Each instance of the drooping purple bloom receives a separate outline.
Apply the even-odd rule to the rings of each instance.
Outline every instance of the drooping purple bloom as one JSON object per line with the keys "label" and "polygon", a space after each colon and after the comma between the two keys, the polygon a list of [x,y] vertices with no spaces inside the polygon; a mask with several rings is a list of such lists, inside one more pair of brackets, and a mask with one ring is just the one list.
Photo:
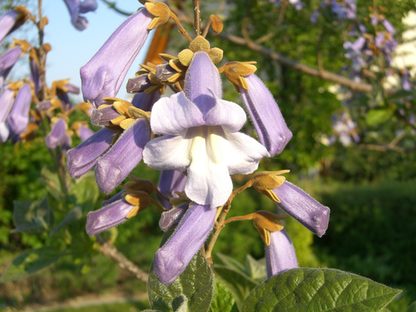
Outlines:
{"label": "drooping purple bloom", "polygon": [[80,31],[84,30],[88,25],[88,21],[85,17],[81,15],[89,12],[97,10],[97,4],[96,0],[83,0],[85,1],[77,0],[64,0],[70,15],[71,22],[76,29]]}
{"label": "drooping purple bloom", "polygon": [[96,235],[104,231],[123,223],[128,220],[128,215],[134,207],[131,205],[122,198],[116,198],[115,200],[108,202],[100,209],[88,213],[87,217],[86,230],[87,234],[91,236]]}
{"label": "drooping purple bloom", "polygon": [[240,89],[240,92],[249,115],[258,135],[260,141],[267,149],[271,156],[281,153],[292,137],[292,133],[287,126],[278,106],[272,95],[268,89],[263,83],[260,78],[253,74],[245,78],[248,85],[248,90]]}
{"label": "drooping purple bloom", "polygon": [[12,108],[14,100],[14,93],[11,89],[5,88],[1,94],[0,97],[0,142],[3,143],[8,139],[10,131],[6,121],[9,114]]}
{"label": "drooping purple bloom", "polygon": [[96,165],[97,160],[101,155],[107,151],[111,144],[115,135],[115,131],[107,128],[103,128],[97,132],[85,141],[76,147],[72,149],[67,152],[67,165],[69,172],[72,177],[77,178],[83,175]]}
{"label": "drooping purple bloom", "polygon": [[154,261],[154,272],[162,283],[167,284],[171,284],[186,268],[193,257],[202,246],[212,230],[214,223],[217,210],[212,207],[191,203],[186,211],[175,230],[168,240],[156,253]]}
{"label": "drooping purple bloom", "polygon": [[237,104],[220,99],[222,95],[221,82],[218,70],[205,52],[196,52],[186,74],[184,90],[169,97],[164,97],[154,104],[151,116],[151,127],[153,132],[162,135],[150,141],[146,146],[143,154],[145,163],[154,169],[187,171],[187,179],[185,187],[185,193],[191,200],[201,205],[219,206],[225,203],[232,191],[232,181],[229,174],[248,174],[257,169],[259,160],[263,157],[268,156],[268,152],[260,143],[248,136],[239,132],[246,120],[245,112]]}
{"label": "drooping purple bloom", "polygon": [[40,77],[39,60],[37,55],[36,54],[36,50],[32,48],[30,51],[29,56],[29,61],[30,73],[31,79],[34,85],[36,95],[40,90],[41,89],[40,82]]}
{"label": "drooping purple bloom", "polygon": [[139,119],[125,131],[106,153],[98,160],[96,168],[96,177],[97,183],[101,190],[106,193],[109,193],[123,181],[137,165],[141,160],[144,146],[150,139],[150,129],[147,121],[143,119]]}
{"label": "drooping purple bloom", "polygon": [[61,102],[65,110],[69,110],[73,106],[70,99],[69,94],[69,93],[74,94],[79,94],[80,91],[78,87],[70,83],[66,82],[63,86],[64,87],[57,87],[56,90],[56,95]]}
{"label": "drooping purple bloom", "polygon": [[13,31],[17,29],[26,20],[27,14],[26,10],[22,7],[19,6],[14,9],[8,11],[3,15],[0,18],[0,42],[9,34]]}
{"label": "drooping purple bloom", "polygon": [[269,278],[290,269],[296,268],[298,267],[298,263],[295,250],[292,242],[285,231],[284,230],[280,231],[272,232],[270,236],[270,245],[265,247],[265,254],[266,262],[267,274]]}
{"label": "drooping purple bloom", "polygon": [[29,115],[31,100],[31,90],[30,85],[26,84],[21,87],[16,96],[14,104],[7,119],[7,123],[10,131],[13,136],[17,139],[17,136],[21,134],[25,130],[29,123]]}
{"label": "drooping purple bloom", "polygon": [[22,53],[22,51],[20,47],[16,47],[9,50],[0,56],[0,88],[4,83],[9,73],[13,67],[19,59]]}
{"label": "drooping purple bloom", "polygon": [[153,18],[144,7],[131,16],[123,23],[116,30],[87,64],[81,68],[82,91],[85,100],[92,102],[95,106],[99,106],[104,97],[115,97],[126,75],[129,68],[141,49],[148,35],[149,31],[147,28]]}
{"label": "drooping purple bloom", "polygon": [[308,194],[301,189],[290,182],[286,181],[282,185],[275,189],[273,191],[281,201],[279,204],[280,207],[310,230],[319,237],[322,237],[325,233],[327,229],[329,221],[330,210],[328,207],[324,206],[314,199]]}
{"label": "drooping purple bloom", "polygon": [[65,149],[70,147],[71,143],[71,139],[67,132],[67,125],[65,120],[61,118],[54,123],[50,132],[45,139],[46,144],[48,148],[53,149],[60,147],[65,148]]}
{"label": "drooping purple bloom", "polygon": [[169,198],[173,198],[177,197],[177,193],[183,192],[186,184],[186,175],[182,171],[176,170],[163,170],[160,175],[158,188],[163,198],[159,198],[161,201],[164,207],[168,209],[171,208],[171,204],[169,202]]}

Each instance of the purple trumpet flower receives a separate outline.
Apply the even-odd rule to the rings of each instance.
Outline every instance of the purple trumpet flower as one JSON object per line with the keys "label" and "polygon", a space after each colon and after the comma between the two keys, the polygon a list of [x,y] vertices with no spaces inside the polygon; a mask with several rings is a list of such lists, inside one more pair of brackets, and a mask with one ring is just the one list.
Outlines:
{"label": "purple trumpet flower", "polygon": [[248,85],[248,90],[240,89],[240,92],[247,110],[258,135],[260,141],[267,149],[271,156],[281,153],[292,137],[292,133],[287,126],[278,106],[272,95],[268,89],[263,83],[260,78],[253,74],[245,78]]}
{"label": "purple trumpet flower", "polygon": [[23,7],[18,7],[16,8],[8,11],[3,15],[0,18],[0,42],[9,34],[23,24],[23,23],[26,19],[27,15],[27,13]]}
{"label": "purple trumpet flower", "polygon": [[147,38],[149,31],[147,28],[153,18],[144,7],[131,16],[123,23],[116,30],[93,57],[92,57],[88,63],[81,68],[82,91],[85,100],[92,102],[97,107],[100,105],[104,97],[113,97],[117,94],[129,68],[138,54]]}
{"label": "purple trumpet flower", "polygon": [[72,149],[67,152],[67,165],[69,172],[72,177],[77,178],[83,175],[88,171],[95,166],[99,157],[108,150],[112,143],[113,139],[115,135],[115,131],[107,128],[103,128],[75,148]]}
{"label": "purple trumpet flower", "polygon": [[30,50],[29,57],[30,77],[33,82],[36,95],[40,90],[41,89],[40,82],[40,77],[39,62],[35,49],[31,48],[33,49]]}
{"label": "purple trumpet flower", "polygon": [[86,13],[97,10],[97,4],[96,0],[85,0],[81,2],[80,0],[64,0],[70,15],[71,22],[76,29],[80,31],[85,30],[88,25],[88,20],[83,16],[80,15]]}
{"label": "purple trumpet flower", "polygon": [[3,92],[1,93],[0,98],[0,142],[3,143],[6,141],[9,135],[9,129],[6,122],[8,116],[12,108],[14,100],[14,93],[11,89],[5,88]]}
{"label": "purple trumpet flower", "polygon": [[296,268],[298,267],[298,263],[294,247],[292,242],[285,231],[284,230],[280,231],[272,232],[270,236],[270,245],[265,247],[265,254],[266,262],[267,274],[269,278],[290,269]]}
{"label": "purple trumpet flower", "polygon": [[49,149],[54,149],[60,146],[61,147],[65,149],[70,147],[71,143],[71,139],[68,134],[67,131],[67,125],[65,120],[61,118],[60,118],[53,125],[51,130],[45,139],[46,144]]}
{"label": "purple trumpet flower", "polygon": [[139,119],[125,131],[107,152],[99,158],[96,168],[96,177],[97,183],[101,190],[106,193],[109,193],[122,182],[141,160],[144,147],[150,139],[150,130],[148,122],[143,119]]}
{"label": "purple trumpet flower", "polygon": [[310,230],[319,237],[322,237],[325,233],[327,229],[329,221],[330,211],[328,207],[324,206],[314,199],[308,194],[301,189],[290,182],[286,181],[282,185],[275,189],[273,191],[281,201],[279,204],[280,207]]}
{"label": "purple trumpet flower", "polygon": [[186,175],[182,171],[176,170],[163,170],[160,175],[158,188],[160,192],[164,197],[160,199],[165,208],[170,209],[171,205],[168,199],[172,197],[175,198],[179,192],[184,192],[186,181]]}
{"label": "purple trumpet flower", "polygon": [[18,92],[13,106],[7,119],[7,123],[10,131],[17,140],[17,135],[19,135],[25,130],[29,123],[29,115],[31,100],[31,89],[29,85],[25,84]]}
{"label": "purple trumpet flower", "polygon": [[9,50],[0,56],[0,87],[3,85],[9,73],[13,67],[19,59],[22,53],[22,51],[20,47],[16,47]]}
{"label": "purple trumpet flower", "polygon": [[80,91],[78,87],[69,83],[67,83],[64,85],[64,89],[58,88],[56,90],[56,94],[59,99],[62,103],[64,108],[67,110],[69,110],[72,106],[72,104],[69,97],[69,93],[74,94],[79,94]]}
{"label": "purple trumpet flower", "polygon": [[202,246],[212,230],[214,224],[216,213],[216,209],[208,206],[193,204],[192,202],[189,206],[174,232],[163,246],[159,248],[155,255],[154,264],[154,272],[162,283],[167,284],[171,284],[186,268],[193,257]]}
{"label": "purple trumpet flower", "polygon": [[96,235],[104,231],[123,223],[128,220],[128,215],[134,207],[127,202],[122,198],[120,198],[120,194],[118,194],[108,202],[104,204],[102,208],[88,213],[87,217],[86,230],[87,234],[91,236]]}

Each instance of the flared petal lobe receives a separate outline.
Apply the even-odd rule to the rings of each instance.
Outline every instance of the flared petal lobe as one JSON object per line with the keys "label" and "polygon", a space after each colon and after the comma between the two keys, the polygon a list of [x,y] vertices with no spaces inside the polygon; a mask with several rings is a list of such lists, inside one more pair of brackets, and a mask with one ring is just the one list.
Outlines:
{"label": "flared petal lobe", "polygon": [[96,235],[104,231],[123,223],[128,220],[128,215],[133,208],[133,206],[128,203],[123,199],[118,199],[109,203],[108,203],[102,208],[98,210],[94,211],[88,213],[87,217],[86,230],[87,234],[91,236]]}
{"label": "flared petal lobe", "polygon": [[13,106],[7,120],[8,125],[10,130],[13,135],[17,136],[21,134],[25,130],[29,123],[29,113],[31,101],[31,89],[29,85],[25,84],[18,92]]}
{"label": "flared petal lobe", "polygon": [[141,9],[130,17],[120,26],[116,30],[87,64],[81,68],[82,91],[84,98],[97,106],[101,104],[103,97],[113,97],[117,94],[129,68],[138,54],[144,43],[147,38],[149,32],[147,28],[152,19],[151,15],[145,9]]}
{"label": "flared petal lobe", "polygon": [[105,154],[98,160],[96,168],[96,177],[97,183],[101,190],[106,193],[109,193],[123,181],[137,165],[141,160],[144,147],[150,139],[150,130],[147,120],[141,119],[135,122],[131,127],[127,129]]}
{"label": "flared petal lobe", "polygon": [[85,30],[88,25],[88,20],[83,16],[80,15],[91,11],[95,11],[97,8],[97,4],[95,0],[83,0],[85,1],[77,0],[64,0],[70,15],[71,22],[76,29],[80,31]]}
{"label": "flared petal lobe", "polygon": [[58,146],[62,146],[63,148],[67,148],[71,145],[71,140],[67,133],[67,125],[64,119],[59,119],[58,121],[54,123],[50,132],[45,139],[46,144],[48,148],[53,149],[57,148]]}
{"label": "flared petal lobe", "polygon": [[273,191],[281,201],[279,204],[280,207],[310,230],[319,237],[322,237],[325,233],[328,227],[330,214],[330,210],[328,207],[324,206],[314,199],[308,194],[301,189],[288,181],[287,181],[279,187],[273,190]]}
{"label": "flared petal lobe", "polygon": [[203,245],[212,230],[214,224],[216,213],[216,209],[206,206],[194,204],[190,204],[174,232],[168,240],[156,253],[154,261],[154,272],[162,283],[167,284],[171,284],[186,268],[193,257]]}
{"label": "flared petal lobe", "polygon": [[83,175],[96,165],[97,160],[101,155],[107,151],[111,144],[116,133],[114,131],[107,128],[103,128],[97,132],[75,148],[72,149],[67,152],[67,165],[69,172],[72,177],[77,178]]}
{"label": "flared petal lobe", "polygon": [[294,247],[292,242],[285,231],[283,230],[271,233],[270,241],[270,245],[266,246],[265,250],[266,264],[267,274],[269,278],[290,269],[296,268],[298,267],[298,263]]}
{"label": "flared petal lobe", "polygon": [[248,85],[248,90],[240,89],[241,96],[248,112],[251,120],[255,128],[260,141],[267,149],[272,157],[282,152],[285,147],[292,137],[292,133],[287,126],[278,106],[271,93],[261,80],[260,78],[253,74],[245,78]]}

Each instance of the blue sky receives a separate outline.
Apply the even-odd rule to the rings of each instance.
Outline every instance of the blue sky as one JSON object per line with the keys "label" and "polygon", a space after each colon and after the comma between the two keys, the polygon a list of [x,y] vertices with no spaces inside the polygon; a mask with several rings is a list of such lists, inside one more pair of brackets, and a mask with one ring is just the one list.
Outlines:
{"label": "blue sky", "polygon": [[[88,13],[85,15],[89,21],[89,25],[85,31],[77,31],[70,22],[69,14],[63,0],[44,0],[44,14],[48,16],[49,20],[49,24],[46,28],[45,41],[51,43],[52,49],[48,57],[47,79],[48,83],[54,80],[70,78],[72,83],[79,86],[81,83],[79,75],[79,70],[95,53],[112,33],[126,18],[110,9],[102,2],[98,0],[98,7],[97,11]],[[123,0],[119,2],[122,9],[133,12],[142,5],[136,0]],[[143,49],[141,53],[135,61],[127,77],[133,77],[144,54],[147,49]],[[123,84],[119,94],[122,98],[126,96],[125,88],[125,84]]]}

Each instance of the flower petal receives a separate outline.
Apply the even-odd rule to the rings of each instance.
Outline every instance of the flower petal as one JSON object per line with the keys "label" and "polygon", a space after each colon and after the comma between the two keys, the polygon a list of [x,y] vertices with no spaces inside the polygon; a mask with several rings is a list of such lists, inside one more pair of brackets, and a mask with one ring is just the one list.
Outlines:
{"label": "flower petal", "polygon": [[138,93],[134,96],[132,100],[132,104],[136,107],[146,111],[151,111],[154,104],[156,102],[160,99],[161,93],[160,95],[160,91],[155,91],[150,93],[142,92]]}
{"label": "flower petal", "polygon": [[22,51],[20,47],[16,47],[9,50],[0,56],[0,86],[2,86],[8,75],[11,70],[16,63],[19,59],[22,53]]}
{"label": "flower petal", "polygon": [[162,200],[161,201],[164,207],[168,209],[172,207],[168,199],[172,197],[177,197],[177,192],[183,192],[186,182],[186,175],[182,171],[176,170],[163,170],[160,175],[158,188],[160,193],[164,196],[158,199]]}
{"label": "flower petal", "polygon": [[154,272],[162,283],[169,284],[173,282],[186,268],[193,257],[202,246],[212,230],[214,223],[217,209],[207,206],[191,204],[185,213],[174,232],[168,240],[156,253],[154,261]]}
{"label": "flower petal", "polygon": [[112,142],[115,135],[114,131],[107,128],[103,128],[97,132],[75,148],[72,149],[67,152],[67,165],[69,172],[72,177],[77,178],[84,174],[93,167],[96,163],[98,158],[110,147]]}
{"label": "flower petal", "polygon": [[270,238],[270,245],[265,247],[266,259],[266,263],[267,273],[269,278],[290,269],[296,268],[298,267],[298,263],[294,247],[291,241],[286,232],[283,230],[271,233]]}
{"label": "flower petal", "polygon": [[319,237],[323,236],[327,229],[329,221],[330,211],[328,207],[324,206],[314,199],[308,194],[301,189],[290,182],[287,181],[273,191],[281,201],[279,204],[286,212],[297,220]]}
{"label": "flower petal", "polygon": [[267,149],[272,156],[276,155],[282,152],[286,145],[292,137],[292,133],[288,128],[277,104],[269,90],[256,75],[253,74],[245,78],[248,85],[248,90],[239,89],[249,115],[258,135],[260,141]]}
{"label": "flower petal", "polygon": [[105,205],[104,207],[98,210],[94,211],[88,213],[87,217],[86,230],[87,234],[91,236],[96,235],[106,230],[123,223],[128,220],[127,216],[133,207],[123,199],[119,199]]}
{"label": "flower petal", "polygon": [[143,154],[143,161],[149,166],[155,169],[163,170],[176,169],[183,170],[190,165],[189,151],[191,140],[181,136],[175,136],[166,135],[159,137],[152,140],[146,144]]}
{"label": "flower petal", "polygon": [[13,106],[8,117],[7,121],[10,131],[15,135],[19,135],[25,130],[28,125],[29,121],[29,113],[31,101],[31,89],[29,85],[25,84],[18,92]]}
{"label": "flower petal", "polygon": [[69,147],[71,143],[71,139],[68,135],[66,131],[67,131],[67,125],[65,121],[65,120],[60,118],[57,122],[54,123],[50,132],[45,139],[46,144],[48,148],[53,149],[57,148],[59,146],[65,147]]}
{"label": "flower petal", "polygon": [[141,49],[147,37],[149,32],[147,28],[152,19],[151,15],[145,9],[141,9],[123,22],[86,65],[81,68],[82,89],[85,100],[89,100],[97,106],[101,103],[103,97],[114,97],[117,93],[126,75],[129,68]]}
{"label": "flower petal", "polygon": [[142,119],[138,119],[131,127],[127,129],[106,153],[98,160],[96,168],[96,177],[97,183],[101,190],[106,193],[109,193],[123,181],[137,165],[141,160],[144,147],[150,138],[150,131],[147,120]]}

